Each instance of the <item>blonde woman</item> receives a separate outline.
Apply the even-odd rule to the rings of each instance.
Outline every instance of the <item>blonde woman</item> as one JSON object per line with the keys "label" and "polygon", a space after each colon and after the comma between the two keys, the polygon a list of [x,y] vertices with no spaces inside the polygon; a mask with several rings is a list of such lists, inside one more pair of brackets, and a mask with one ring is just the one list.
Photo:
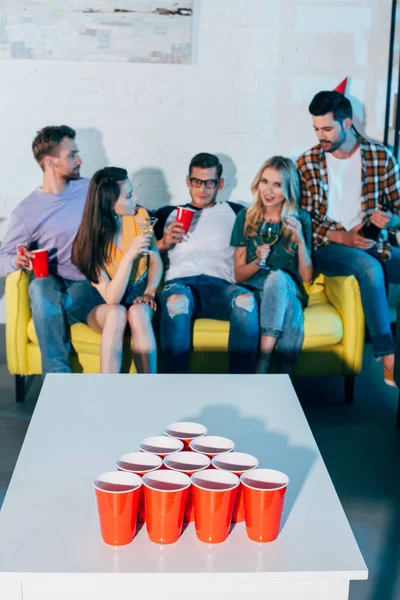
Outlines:
{"label": "blonde woman", "polygon": [[297,172],[292,161],[285,157],[274,156],[266,161],[259,170],[252,184],[251,189],[255,200],[250,208],[242,210],[238,215],[232,232],[231,245],[235,247],[235,277],[237,282],[245,285],[254,292],[260,303],[260,350],[256,373],[267,373],[272,353],[275,347],[280,361],[281,371],[289,373],[301,349],[304,336],[303,310],[307,302],[307,296],[301,284],[312,279],[311,243],[312,237],[310,216],[299,208],[300,190]]}

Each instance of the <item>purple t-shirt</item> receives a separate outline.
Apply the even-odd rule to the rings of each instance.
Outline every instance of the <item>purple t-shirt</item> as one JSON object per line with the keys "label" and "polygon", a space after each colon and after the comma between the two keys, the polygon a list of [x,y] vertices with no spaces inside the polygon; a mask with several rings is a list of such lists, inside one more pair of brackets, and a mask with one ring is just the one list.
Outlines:
{"label": "purple t-shirt", "polygon": [[16,269],[15,263],[16,245],[20,243],[28,242],[30,248],[49,249],[50,272],[59,275],[64,278],[74,280],[81,280],[86,279],[71,262],[71,247],[81,221],[89,184],[89,180],[85,178],[77,180],[71,180],[61,194],[56,195],[42,192],[39,188],[35,190],[16,207],[12,214],[5,238],[0,248],[0,276],[5,276]]}

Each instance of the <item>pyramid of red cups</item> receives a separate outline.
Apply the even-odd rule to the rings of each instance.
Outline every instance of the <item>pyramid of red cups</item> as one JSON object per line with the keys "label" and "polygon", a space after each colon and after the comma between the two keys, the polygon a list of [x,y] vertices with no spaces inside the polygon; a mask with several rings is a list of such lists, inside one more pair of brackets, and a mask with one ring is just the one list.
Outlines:
{"label": "pyramid of red cups", "polygon": [[278,538],[285,494],[289,481],[288,475],[271,468],[259,468],[259,460],[251,454],[235,451],[235,443],[230,438],[214,435],[209,435],[205,426],[195,422],[180,422],[169,425],[162,435],[148,437],[139,442],[137,451],[122,454],[116,462],[116,470],[99,475],[94,481],[102,539],[108,544],[116,546],[130,544],[141,529],[145,525],[149,541],[163,545],[178,542],[185,525],[194,526],[198,540],[210,544],[225,542],[233,526],[244,522],[243,534],[258,543],[271,542]]}

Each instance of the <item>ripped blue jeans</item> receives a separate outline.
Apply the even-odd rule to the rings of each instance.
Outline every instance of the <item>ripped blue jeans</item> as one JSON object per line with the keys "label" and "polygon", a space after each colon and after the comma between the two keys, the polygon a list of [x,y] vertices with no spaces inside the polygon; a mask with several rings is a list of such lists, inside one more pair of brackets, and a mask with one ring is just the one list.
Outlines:
{"label": "ripped blue jeans", "polygon": [[160,295],[161,313],[160,337],[163,360],[163,370],[167,373],[187,373],[189,366],[189,355],[191,347],[191,319],[204,318],[230,321],[230,327],[228,347],[230,373],[254,373],[259,334],[258,307],[253,295],[249,290],[221,279],[205,275],[186,277],[167,281]]}
{"label": "ripped blue jeans", "polygon": [[367,251],[332,243],[319,249],[315,253],[315,263],[318,270],[326,276],[343,276],[354,275],[358,282],[360,289],[362,303],[366,321],[369,331],[373,350],[376,357],[393,354],[395,349],[395,342],[391,331],[389,306],[385,286],[385,278],[388,283],[400,284],[400,249],[392,247],[391,259],[383,261],[373,250]]}
{"label": "ripped blue jeans", "polygon": [[265,280],[263,290],[255,293],[260,304],[260,330],[261,335],[274,337],[278,339],[276,350],[279,359],[283,365],[293,365],[301,350],[304,338],[304,322],[303,309],[300,290],[292,278],[283,270],[269,271]]}

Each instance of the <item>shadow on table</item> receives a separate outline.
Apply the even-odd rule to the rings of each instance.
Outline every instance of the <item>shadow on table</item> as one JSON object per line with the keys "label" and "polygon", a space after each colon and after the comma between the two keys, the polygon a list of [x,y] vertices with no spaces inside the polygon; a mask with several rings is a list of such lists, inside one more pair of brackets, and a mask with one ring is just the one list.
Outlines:
{"label": "shadow on table", "polygon": [[316,457],[316,453],[310,448],[292,445],[286,435],[276,431],[268,430],[264,421],[253,417],[246,416],[239,412],[237,408],[225,405],[215,405],[205,408],[198,414],[190,414],[181,420],[203,423],[207,428],[209,435],[220,435],[232,439],[235,443],[235,451],[250,453],[258,458],[260,468],[269,468],[279,470],[287,474],[290,480],[288,490],[286,494],[281,529],[285,526],[286,522],[300,492],[304,482]]}

